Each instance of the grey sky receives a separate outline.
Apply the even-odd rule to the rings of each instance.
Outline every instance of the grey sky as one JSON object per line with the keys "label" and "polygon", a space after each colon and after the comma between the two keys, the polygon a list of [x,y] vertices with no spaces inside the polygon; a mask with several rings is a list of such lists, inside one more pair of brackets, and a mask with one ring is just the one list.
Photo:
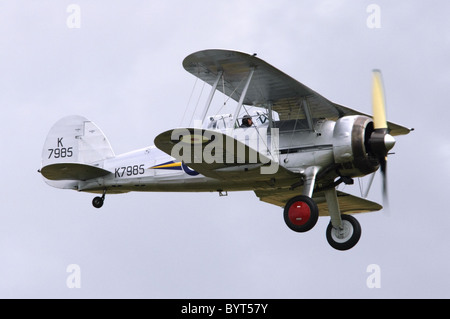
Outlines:
{"label": "grey sky", "polygon": [[[448,132],[450,72],[448,58],[450,54],[450,4],[446,1],[326,1],[94,1],[0,1],[0,102],[3,118],[1,129],[2,169],[0,237],[0,297],[5,298],[106,298],[110,297],[175,298],[450,298],[450,257],[448,252],[450,213],[447,202],[450,152],[450,136]],[[351,251],[337,252],[326,243],[325,230],[330,218],[320,218],[314,229],[305,234],[294,233],[285,226],[280,208],[259,201],[253,192],[229,193],[229,197],[219,197],[217,193],[134,193],[107,196],[103,209],[97,210],[90,205],[94,195],[56,189],[46,186],[38,172],[42,147],[50,126],[64,115],[80,114],[95,122],[108,137],[116,154],[151,145],[158,133],[180,125],[195,79],[182,68],[181,61],[190,53],[209,48],[224,48],[253,53],[333,101],[370,114],[371,69],[380,68],[384,76],[389,120],[416,129],[410,135],[398,137],[395,152],[388,161],[390,211],[358,215],[362,228],[362,239]],[[68,289],[66,267],[71,264],[80,265],[81,288]],[[367,7],[373,2],[381,9],[381,27],[372,29],[367,26]],[[366,268],[372,264],[380,265],[381,288],[368,288],[366,281],[370,274]],[[80,28],[69,28],[67,8],[73,2],[81,9]],[[378,174],[368,198],[377,201],[382,200]],[[344,189],[359,194],[358,185]]]}

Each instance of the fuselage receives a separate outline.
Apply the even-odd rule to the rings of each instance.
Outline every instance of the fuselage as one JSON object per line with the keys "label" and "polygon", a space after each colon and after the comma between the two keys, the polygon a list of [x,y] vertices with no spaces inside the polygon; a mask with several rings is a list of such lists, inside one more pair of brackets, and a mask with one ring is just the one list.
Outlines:
{"label": "fuselage", "polygon": [[[320,120],[314,121],[314,130],[309,129],[302,120],[275,121],[273,127],[269,128],[268,123],[247,128],[221,129],[215,129],[224,134],[228,134],[241,141],[265,155],[269,154],[279,165],[291,171],[293,175],[283,180],[277,179],[276,182],[261,182],[256,185],[254,181],[224,181],[205,176],[189,168],[189,164],[177,160],[154,146],[151,146],[127,153],[103,161],[97,164],[112,173],[103,177],[84,181],[78,181],[73,186],[76,190],[91,192],[102,192],[105,188],[110,193],[121,193],[133,191],[165,191],[178,192],[227,191],[251,190],[275,187],[283,187],[298,183],[299,177],[307,169],[311,167],[326,168],[334,162],[332,140],[335,121]],[[267,181],[271,181],[271,174],[266,174]]]}

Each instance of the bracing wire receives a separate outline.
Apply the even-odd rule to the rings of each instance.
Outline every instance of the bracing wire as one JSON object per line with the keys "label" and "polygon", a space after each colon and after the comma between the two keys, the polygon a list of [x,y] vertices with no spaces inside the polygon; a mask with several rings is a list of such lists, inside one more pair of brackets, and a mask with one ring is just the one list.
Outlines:
{"label": "bracing wire", "polygon": [[[297,119],[294,124],[294,128],[293,128],[290,140],[290,148],[293,144],[293,139],[294,135],[297,125]],[[299,107],[298,109],[296,118],[299,118],[300,112],[301,112],[301,108]],[[289,152],[289,148],[286,156],[286,158],[287,160],[290,154],[289,153]]]}
{"label": "bracing wire", "polygon": [[198,106],[202,95],[203,90],[205,86],[205,83],[207,82],[203,82],[202,88],[201,90],[198,98],[197,101],[195,108],[193,112],[190,120],[188,125],[191,125],[192,122],[196,112]]}
{"label": "bracing wire", "polygon": [[232,95],[236,92],[237,88],[239,88],[244,79],[243,77],[238,84],[231,93],[230,95],[226,95],[225,92],[225,86],[224,75],[222,75],[223,83],[222,81],[223,89],[223,93],[226,98],[223,103],[223,104],[216,113],[215,115],[218,115],[226,105],[230,99]]}
{"label": "bracing wire", "polygon": [[186,106],[181,120],[179,126],[181,126],[184,120],[188,109],[194,92],[196,87],[197,81],[198,83],[198,78],[195,79],[194,85],[192,89]]}

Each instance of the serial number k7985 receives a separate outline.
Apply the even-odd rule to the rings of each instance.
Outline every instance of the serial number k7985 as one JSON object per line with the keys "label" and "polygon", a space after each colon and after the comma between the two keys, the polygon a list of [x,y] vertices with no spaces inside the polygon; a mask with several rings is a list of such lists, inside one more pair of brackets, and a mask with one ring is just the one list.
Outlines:
{"label": "serial number k7985", "polygon": [[73,155],[73,147],[67,147],[69,148],[62,147],[54,148],[48,149],[49,152],[48,159],[52,158],[52,157],[56,159],[70,157],[74,156]]}
{"label": "serial number k7985", "polygon": [[140,165],[128,166],[123,167],[115,168],[115,178],[127,176],[132,176],[141,175],[145,173],[145,165],[143,164]]}

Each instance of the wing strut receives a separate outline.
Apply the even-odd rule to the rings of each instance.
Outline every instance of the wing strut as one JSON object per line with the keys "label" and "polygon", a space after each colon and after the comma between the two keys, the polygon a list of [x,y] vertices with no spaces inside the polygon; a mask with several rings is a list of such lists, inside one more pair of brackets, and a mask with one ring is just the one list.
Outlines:
{"label": "wing strut", "polygon": [[213,85],[203,111],[201,118],[201,122],[203,123],[204,121],[210,106],[215,92],[216,90],[221,77],[222,77],[223,73],[222,69],[220,72],[219,70],[216,80]]}
{"label": "wing strut", "polygon": [[307,99],[303,99],[301,103],[308,123],[309,128],[312,132],[314,129],[312,117],[309,106],[306,100]]}
{"label": "wing strut", "polygon": [[244,102],[245,97],[251,81],[253,74],[255,70],[255,67],[252,67],[250,70],[247,80],[247,81],[240,97],[240,99],[236,108],[234,115],[234,123],[237,121],[239,114],[241,108]]}
{"label": "wing strut", "polygon": [[315,166],[311,166],[307,168],[303,174],[304,176],[304,180],[303,191],[302,195],[312,198],[313,193],[316,180],[316,177],[319,170],[319,168]]}
{"label": "wing strut", "polygon": [[341,214],[336,190],[334,187],[331,188],[324,191],[325,198],[328,206],[329,214],[331,218],[331,222],[333,226],[337,228],[342,226]]}
{"label": "wing strut", "polygon": [[269,101],[267,105],[268,112],[269,124],[269,129],[272,129],[273,127],[273,125],[272,120],[273,122],[272,115],[272,105],[273,105],[272,101]]}

